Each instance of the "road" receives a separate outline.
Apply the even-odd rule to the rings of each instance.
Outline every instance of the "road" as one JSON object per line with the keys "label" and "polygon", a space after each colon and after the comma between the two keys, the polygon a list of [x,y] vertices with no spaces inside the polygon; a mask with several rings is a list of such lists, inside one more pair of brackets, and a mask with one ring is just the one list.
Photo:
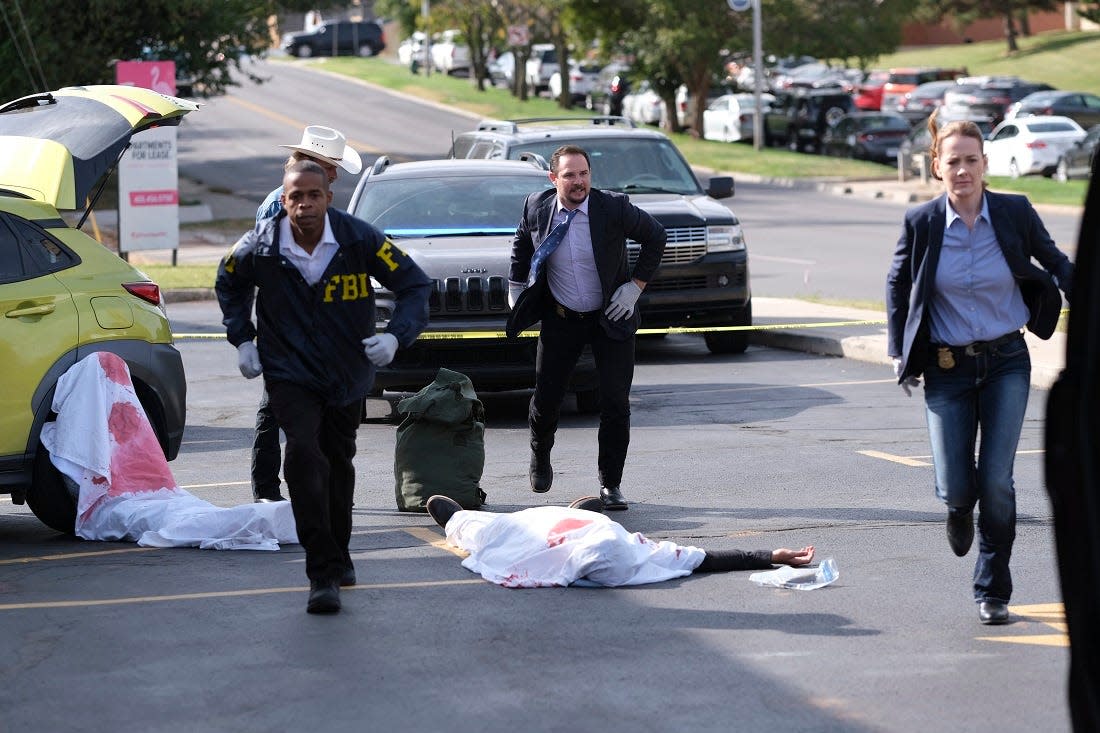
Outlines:
{"label": "road", "polygon": [[[83,543],[47,530],[23,507],[0,504],[0,672],[11,683],[0,700],[0,730],[264,731],[309,728],[394,731],[786,731],[1069,730],[1064,690],[1068,659],[1061,622],[1049,507],[1041,486],[1044,392],[1033,390],[1017,460],[1019,519],[1011,625],[979,626],[969,590],[973,556],[958,560],[946,546],[942,507],[934,497],[922,405],[902,394],[876,365],[756,347],[739,356],[710,356],[699,339],[676,335],[641,342],[632,399],[632,444],[622,486],[633,507],[615,518],[652,537],[717,549],[817,545],[820,557],[835,557],[841,578],[829,588],[806,592],[757,587],[742,573],[703,575],[636,589],[502,589],[463,570],[427,516],[397,512],[393,495],[394,424],[376,417],[359,429],[352,551],[361,585],[344,593],[344,611],[336,617],[307,616],[302,549],[292,545],[274,553],[144,549],[125,544]],[[240,378],[232,349],[220,340],[180,342],[189,381],[187,434],[172,471],[182,487],[221,506],[247,502],[249,452],[261,384]],[[746,220],[754,254],[819,261],[872,259],[875,236],[852,237],[859,209],[895,228],[901,207],[741,185],[735,204]],[[526,489],[526,394],[482,394],[488,417],[484,486],[493,512],[568,501],[595,490],[595,421],[566,408],[555,452],[555,486],[546,496]],[[278,171],[281,154],[260,153],[259,133],[210,129],[190,145],[184,169],[240,178],[257,197],[270,187],[265,170]],[[277,120],[230,100],[214,104],[267,130],[268,140],[291,142],[310,119]],[[175,332],[220,332],[216,304],[174,303],[170,311]],[[383,129],[366,132],[361,111],[330,120],[355,139],[385,140]],[[791,276],[763,262],[753,264],[758,293]],[[336,84],[332,93],[379,102],[372,91]],[[813,265],[811,282],[838,276]],[[216,166],[200,166],[196,159],[207,148]],[[814,224],[790,224],[794,207]],[[882,262],[866,268],[882,279]]]}

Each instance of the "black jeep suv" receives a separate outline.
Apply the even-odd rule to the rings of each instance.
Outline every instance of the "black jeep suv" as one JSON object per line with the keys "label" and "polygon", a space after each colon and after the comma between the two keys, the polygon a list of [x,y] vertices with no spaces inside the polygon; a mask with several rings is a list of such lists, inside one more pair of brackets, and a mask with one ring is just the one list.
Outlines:
{"label": "black jeep suv", "polygon": [[769,146],[785,146],[796,152],[811,150],[820,152],[825,131],[836,123],[845,115],[855,110],[851,94],[835,90],[799,90],[781,95],[765,114],[764,123],[764,143]]}
{"label": "black jeep suv", "polygon": [[[654,216],[667,230],[667,244],[657,277],[648,284],[640,300],[643,333],[646,328],[746,326],[752,322],[747,250],[740,221],[730,209],[714,200],[733,196],[733,178],[726,176],[710,178],[707,190],[702,189],[693,171],[670,139],[658,131],[637,128],[623,117],[604,116],[588,118],[539,118],[507,121],[483,120],[476,130],[456,135],[450,157],[459,158],[519,159],[527,153],[549,160],[554,150],[565,144],[580,145],[590,154],[593,187],[627,193],[633,202]],[[703,334],[709,350],[714,353],[741,353],[748,344],[748,331],[716,331]],[[629,254],[634,261],[641,246],[628,240]]]}

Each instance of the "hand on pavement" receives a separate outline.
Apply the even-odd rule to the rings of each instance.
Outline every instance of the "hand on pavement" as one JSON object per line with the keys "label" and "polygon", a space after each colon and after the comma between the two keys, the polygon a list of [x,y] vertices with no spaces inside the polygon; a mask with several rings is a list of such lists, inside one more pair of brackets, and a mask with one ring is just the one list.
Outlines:
{"label": "hand on pavement", "polygon": [[238,351],[238,364],[241,374],[247,379],[252,379],[258,376],[262,373],[262,367],[257,348],[252,341],[247,341],[242,343],[237,347]]}
{"label": "hand on pavement", "polygon": [[772,551],[772,562],[778,564],[784,564],[794,566],[799,566],[809,564],[813,559],[815,550],[814,546],[810,545],[797,550],[793,550],[784,548],[777,549]]}
{"label": "hand on pavement", "polygon": [[520,295],[526,288],[525,284],[509,281],[508,288],[508,304],[510,309],[514,309]]}
{"label": "hand on pavement", "polygon": [[[900,386],[907,396],[912,397],[912,388],[920,387],[920,379],[910,375],[900,382]],[[901,359],[897,357],[893,357],[893,368],[896,377],[900,377],[902,369]]]}
{"label": "hand on pavement", "polygon": [[642,291],[640,287],[631,279],[619,287],[612,296],[610,304],[605,311],[605,315],[612,321],[623,319],[631,316]]}
{"label": "hand on pavement", "polygon": [[398,348],[398,342],[395,336],[387,333],[381,333],[362,340],[367,358],[377,367],[383,367],[392,362]]}

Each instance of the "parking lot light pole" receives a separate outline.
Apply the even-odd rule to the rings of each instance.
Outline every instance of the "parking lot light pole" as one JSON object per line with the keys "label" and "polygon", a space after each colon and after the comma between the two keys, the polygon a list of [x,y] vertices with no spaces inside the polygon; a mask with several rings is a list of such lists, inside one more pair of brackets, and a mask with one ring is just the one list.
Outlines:
{"label": "parking lot light pole", "polygon": [[430,76],[432,68],[431,53],[431,37],[429,20],[430,14],[430,0],[422,0],[421,9],[421,14],[424,20],[424,42],[423,47],[425,76]]}
{"label": "parking lot light pole", "polygon": [[751,7],[753,14],[753,56],[755,105],[753,127],[753,144],[755,150],[761,150],[763,145],[763,133],[762,94],[763,78],[762,55],[761,6],[761,0],[727,0],[730,9],[736,12],[743,12]]}

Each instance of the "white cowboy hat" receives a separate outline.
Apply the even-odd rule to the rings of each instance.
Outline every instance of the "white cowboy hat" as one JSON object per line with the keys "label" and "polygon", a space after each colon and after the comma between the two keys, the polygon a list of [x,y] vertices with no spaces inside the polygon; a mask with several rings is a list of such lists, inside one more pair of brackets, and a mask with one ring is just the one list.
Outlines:
{"label": "white cowboy hat", "polygon": [[359,173],[362,169],[362,162],[358,153],[347,144],[345,136],[335,129],[323,126],[311,125],[304,129],[300,145],[280,145],[280,147],[288,148],[302,153],[308,156],[323,160],[337,166],[354,175]]}

